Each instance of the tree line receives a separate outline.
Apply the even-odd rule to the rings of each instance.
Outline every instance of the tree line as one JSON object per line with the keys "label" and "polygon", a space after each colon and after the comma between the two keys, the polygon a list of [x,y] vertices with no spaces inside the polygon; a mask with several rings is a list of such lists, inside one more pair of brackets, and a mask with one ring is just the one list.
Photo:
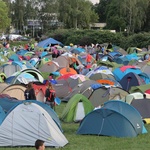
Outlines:
{"label": "tree line", "polygon": [[150,0],[100,0],[100,3],[95,5],[94,7],[95,11],[99,16],[99,22],[106,22],[107,24],[106,28],[109,29],[114,29],[117,31],[125,31],[129,34],[135,33],[143,31],[149,31],[150,23]]}
{"label": "tree line", "polygon": [[97,4],[93,5],[90,1],[86,0],[28,0],[0,0],[0,30],[4,30],[11,25],[20,31],[25,32],[25,27],[28,26],[28,20],[39,20],[42,27],[42,32],[46,33],[50,30],[61,28],[68,29],[89,29],[91,24],[97,22],[104,22],[108,25],[104,29],[111,29],[115,30],[119,32],[125,32],[129,34],[135,33],[143,31],[149,31],[150,21],[150,0],[120,0],[122,1],[116,0],[102,0]]}

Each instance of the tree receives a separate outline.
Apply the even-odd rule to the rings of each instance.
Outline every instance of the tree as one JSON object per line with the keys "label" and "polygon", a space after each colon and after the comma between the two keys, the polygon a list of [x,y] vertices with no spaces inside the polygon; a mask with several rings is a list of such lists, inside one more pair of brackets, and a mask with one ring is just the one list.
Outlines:
{"label": "tree", "polygon": [[106,22],[106,10],[108,3],[109,5],[109,0],[100,0],[100,2],[98,4],[94,5],[94,9],[97,14],[98,14],[99,18],[99,22],[103,22],[101,23]]}
{"label": "tree", "polygon": [[123,9],[119,6],[122,5],[122,1],[115,0],[111,0],[113,1],[109,2],[106,8],[106,12],[107,16],[106,15],[107,19],[106,17],[107,28],[110,29],[112,29],[117,31],[121,31],[125,29],[126,25],[126,23],[123,17],[122,18],[121,9]]}
{"label": "tree", "polygon": [[59,19],[62,23],[63,22],[65,28],[76,28],[74,29],[81,28],[89,28],[90,23],[97,22],[98,18],[98,15],[92,9],[92,3],[88,1],[84,0],[59,0]]}
{"label": "tree", "polygon": [[3,31],[10,26],[11,19],[8,17],[8,11],[9,11],[7,6],[6,3],[1,0],[0,1],[0,29]]}
{"label": "tree", "polygon": [[150,23],[150,0],[147,8],[146,11],[146,20],[144,24],[143,29],[145,31],[149,31]]}
{"label": "tree", "polygon": [[39,10],[40,15],[39,15],[42,22],[43,26],[45,30],[45,31],[49,29],[54,29],[58,27],[58,1],[56,0],[41,0],[41,4],[42,3],[40,11]]}
{"label": "tree", "polygon": [[123,0],[122,2],[121,9],[122,7],[121,12],[122,17],[126,20],[127,28],[129,33],[133,33],[137,31],[141,31],[142,27],[146,21],[146,11],[148,7],[149,0]]}
{"label": "tree", "polygon": [[[133,33],[139,31],[141,31],[142,27],[143,27],[145,22],[146,22],[146,14],[148,6],[149,0],[124,0],[120,1],[116,0],[112,0],[107,6],[107,17],[106,21],[107,23],[107,27],[111,29],[117,29],[118,27],[117,23],[119,20],[120,24],[121,29],[126,28],[128,32],[129,33]],[[117,20],[115,19],[116,17],[117,19]],[[127,27],[124,27],[125,26]]]}

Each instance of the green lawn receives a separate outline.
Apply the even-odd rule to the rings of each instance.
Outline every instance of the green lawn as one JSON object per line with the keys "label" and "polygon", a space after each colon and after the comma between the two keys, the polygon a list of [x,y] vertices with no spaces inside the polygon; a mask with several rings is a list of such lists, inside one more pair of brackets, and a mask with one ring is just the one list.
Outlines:
{"label": "green lawn", "polygon": [[[109,137],[101,136],[83,135],[77,135],[76,132],[79,126],[79,124],[73,123],[62,123],[62,127],[64,131],[64,135],[65,135],[69,142],[64,148],[58,148],[58,150],[63,150],[61,149],[68,150],[149,150],[150,148],[150,133],[146,134],[138,135],[137,137],[133,138],[121,138]],[[0,148],[0,150],[35,150],[35,148],[31,147],[18,147],[12,148],[8,147],[10,148]],[[59,117],[60,114],[61,116],[62,111],[64,108],[66,104],[67,103],[61,103],[61,105],[56,107],[56,111]],[[146,128],[149,132],[150,130],[150,125],[146,125]],[[46,150],[55,149],[53,148],[46,148]]]}

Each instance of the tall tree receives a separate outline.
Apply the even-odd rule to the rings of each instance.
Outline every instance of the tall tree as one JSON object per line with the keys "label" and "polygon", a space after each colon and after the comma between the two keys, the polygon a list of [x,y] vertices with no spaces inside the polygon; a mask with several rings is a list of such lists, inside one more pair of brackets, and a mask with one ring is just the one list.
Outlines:
{"label": "tall tree", "polygon": [[10,26],[11,19],[10,19],[8,14],[9,10],[6,4],[6,3],[1,0],[0,1],[0,29],[4,32],[5,29]]}
{"label": "tall tree", "polygon": [[59,18],[62,23],[63,21],[64,27],[69,28],[76,28],[74,29],[81,28],[88,28],[90,24],[90,23],[97,22],[98,18],[98,15],[92,9],[92,3],[88,1],[84,0],[59,0]]}
{"label": "tall tree", "polygon": [[100,0],[100,2],[99,3],[94,5],[95,12],[98,14],[99,18],[99,22],[103,22],[101,23],[106,22],[106,10],[108,3],[109,5],[109,0]]}
{"label": "tall tree", "polygon": [[149,31],[150,25],[150,0],[147,8],[146,11],[146,22],[144,23],[143,30],[145,31]]}
{"label": "tall tree", "polygon": [[121,12],[121,13],[125,20],[126,20],[127,26],[129,32],[134,33],[136,31],[140,31],[146,20],[146,11],[148,6],[149,0],[123,0],[122,2],[121,9],[122,7]]}
{"label": "tall tree", "polygon": [[106,17],[107,28],[110,29],[115,29],[117,31],[121,31],[125,29],[126,25],[126,23],[124,19],[121,14],[121,9],[123,9],[119,6],[122,5],[122,1],[114,0],[113,0],[109,2],[106,8],[107,18]]}
{"label": "tall tree", "polygon": [[43,27],[45,30],[57,28],[58,24],[58,16],[57,18],[58,14],[58,1],[56,0],[41,0],[41,5],[42,3],[41,8],[39,12],[41,14],[39,15],[41,18],[41,22],[42,20]]}
{"label": "tall tree", "polygon": [[[122,28],[120,29],[127,28],[128,33],[133,33],[137,31],[140,31],[146,20],[146,11],[148,6],[149,0],[124,0],[120,1],[116,0],[112,0],[108,6],[107,7],[107,23],[108,27],[112,29],[113,28],[117,29],[117,24],[120,23],[119,26]],[[117,21],[116,19],[117,17]],[[113,26],[114,25],[116,26]],[[124,27],[125,26],[127,27]]]}

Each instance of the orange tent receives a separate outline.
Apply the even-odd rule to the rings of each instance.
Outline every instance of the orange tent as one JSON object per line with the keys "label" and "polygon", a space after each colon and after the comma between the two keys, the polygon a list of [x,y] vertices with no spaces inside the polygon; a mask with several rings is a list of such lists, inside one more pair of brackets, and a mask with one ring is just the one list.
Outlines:
{"label": "orange tent", "polygon": [[101,79],[96,81],[101,84],[114,85],[114,82],[106,79]]}
{"label": "orange tent", "polygon": [[59,71],[61,75],[64,75],[69,73],[70,74],[77,74],[77,72],[72,68],[65,68],[67,67],[63,68]]}

